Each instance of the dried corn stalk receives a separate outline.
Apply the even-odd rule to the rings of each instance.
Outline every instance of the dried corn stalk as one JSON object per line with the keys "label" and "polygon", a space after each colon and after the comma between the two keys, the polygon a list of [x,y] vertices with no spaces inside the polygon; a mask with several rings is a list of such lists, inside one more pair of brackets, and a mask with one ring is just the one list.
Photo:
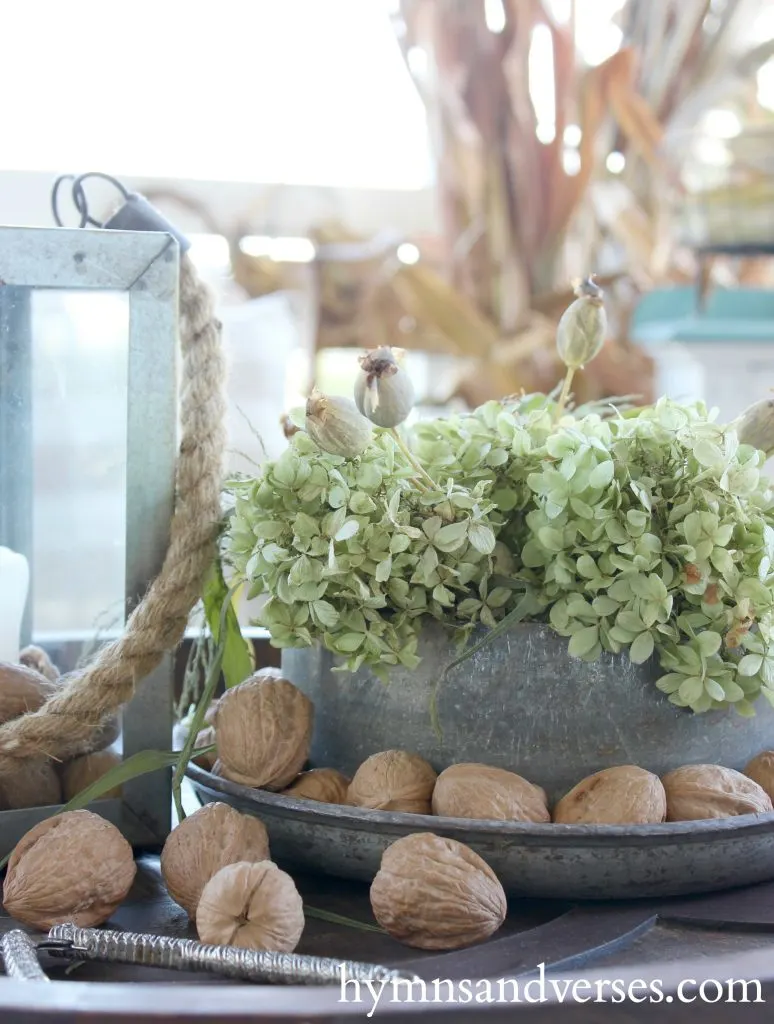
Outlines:
{"label": "dried corn stalk", "polygon": [[[746,50],[740,46],[740,30],[746,30],[763,7],[760,0],[661,0],[657,5],[650,0],[628,0],[622,12],[621,23],[627,44],[642,55],[634,74],[637,92],[657,115],[663,129],[660,151],[673,167],[684,167],[704,115],[714,107],[734,105],[747,122],[756,120],[754,93],[755,74],[759,67],[774,55],[774,41],[766,41]],[[675,202],[665,208],[663,184],[634,162],[629,161],[618,185],[630,191],[630,209],[638,208],[640,221],[649,220],[653,243],[651,263],[642,265],[653,283],[684,279],[697,271],[688,254],[679,244],[683,211],[695,207],[677,193]],[[743,264],[731,265],[726,262],[717,266],[717,272],[725,281],[744,280],[749,271]],[[755,198],[739,190],[733,200],[741,206]],[[701,176],[705,179],[711,170],[701,158]],[[767,185],[769,202],[773,187],[770,177]],[[627,140],[619,140],[621,149],[626,152]],[[754,175],[744,177],[745,184],[756,179]],[[728,199],[717,196],[718,204]],[[770,140],[765,145],[770,153]]]}
{"label": "dried corn stalk", "polygon": [[[603,243],[612,240],[622,254],[621,268],[640,288],[695,279],[697,268],[692,254],[676,244],[674,206],[682,194],[678,153],[668,144],[676,129],[694,124],[702,109],[695,97],[721,97],[742,83],[774,50],[770,43],[742,56],[735,49],[736,27],[749,22],[758,0],[730,0],[724,5],[705,0],[628,0],[619,16],[625,39],[621,50],[598,67],[584,68],[575,51],[571,27],[555,24],[541,0],[503,0],[505,23],[501,33],[487,29],[484,0],[402,0],[398,36],[410,68],[418,65],[410,56],[415,47],[424,52],[426,69],[416,80],[427,107],[435,145],[448,257],[444,271],[459,293],[450,309],[467,302],[476,312],[453,316],[455,325],[472,324],[481,314],[500,337],[492,343],[492,330],[476,332],[483,340],[477,382],[466,375],[465,392],[495,389],[506,366],[509,388],[516,378],[529,390],[553,372],[550,356],[534,343],[534,313],[540,300],[572,276],[594,268]],[[529,49],[537,26],[550,31],[554,56],[555,137],[549,144],[540,143],[529,91]],[[639,391],[650,373],[642,355],[625,341],[626,302],[618,308],[620,328],[608,355],[591,366],[585,387],[604,392],[614,379],[617,391]],[[577,123],[581,130],[578,174],[565,170],[564,128]],[[615,149],[626,154],[625,174],[612,178],[605,170],[605,157]],[[427,282],[413,277],[413,290],[425,289]],[[520,335],[530,338],[529,345],[519,345]]]}
{"label": "dried corn stalk", "polygon": [[[395,285],[405,303],[433,315],[455,348],[477,346],[480,353],[475,382],[468,371],[459,393],[491,396],[519,388],[540,388],[555,372],[552,321],[535,321],[540,302],[554,314],[560,312],[568,278],[587,271],[602,234],[597,230],[582,259],[571,266],[566,247],[579,213],[599,175],[605,132],[623,132],[649,168],[663,170],[660,154],[661,124],[635,90],[635,54],[626,48],[599,67],[580,74],[571,29],[555,24],[538,0],[504,0],[506,19],[502,33],[487,28],[484,0],[402,0],[399,37],[410,68],[413,48],[424,50],[427,70],[417,81],[432,125],[447,251],[445,275],[457,293],[452,298],[431,272],[411,267]],[[537,26],[547,26],[554,44],[555,140],[541,143],[529,90],[529,51]],[[580,169],[574,176],[564,168],[564,127],[577,121],[581,124]],[[655,244],[636,208],[626,217],[631,233],[638,234],[639,258],[649,261]],[[644,367],[637,354],[625,347],[616,354],[617,373],[628,363],[641,386]],[[444,308],[432,314],[431,307],[443,296]],[[595,365],[586,376],[600,373]]]}

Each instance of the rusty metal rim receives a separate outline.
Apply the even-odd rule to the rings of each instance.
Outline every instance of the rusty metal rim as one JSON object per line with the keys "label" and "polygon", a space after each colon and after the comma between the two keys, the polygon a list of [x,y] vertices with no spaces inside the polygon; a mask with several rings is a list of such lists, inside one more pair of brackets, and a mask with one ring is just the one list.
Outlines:
{"label": "rusty metal rim", "polygon": [[464,841],[472,836],[481,839],[489,837],[504,841],[512,840],[520,844],[548,846],[641,846],[705,842],[709,839],[735,839],[774,832],[774,812],[742,815],[729,818],[682,822],[667,822],[656,825],[574,825],[478,820],[361,809],[297,799],[241,785],[219,777],[193,764],[188,767],[188,776],[195,785],[209,795],[248,805],[258,813],[262,810],[271,816],[300,818],[308,824],[355,830],[406,834],[416,830],[427,830],[431,821],[433,829]]}

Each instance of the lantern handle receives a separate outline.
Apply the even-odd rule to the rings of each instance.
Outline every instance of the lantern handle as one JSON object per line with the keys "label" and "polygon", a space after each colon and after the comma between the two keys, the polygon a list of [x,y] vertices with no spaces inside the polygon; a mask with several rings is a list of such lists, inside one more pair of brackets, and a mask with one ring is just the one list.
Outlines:
{"label": "lantern handle", "polygon": [[61,175],[56,179],[52,188],[51,199],[52,212],[55,223],[60,227],[64,226],[59,209],[59,198],[60,190],[64,182],[68,181],[72,182],[71,193],[73,204],[80,217],[79,229],[89,225],[100,228],[105,225],[90,215],[88,207],[88,203],[83,184],[88,179],[97,178],[108,182],[118,190],[125,202],[130,199],[131,193],[119,180],[108,174],[101,172],[87,172],[76,176],[69,174]]}
{"label": "lantern handle", "polygon": [[[69,174],[62,175],[54,182],[51,195],[51,205],[54,221],[60,228],[64,225],[59,209],[60,191],[64,182],[71,182],[71,197],[76,210],[80,216],[79,228],[90,226],[101,229],[132,231],[149,231],[169,234],[177,240],[181,255],[190,249],[190,241],[167,218],[142,195],[131,191],[116,178],[103,172],[88,172],[76,176]],[[90,214],[83,184],[87,179],[97,178],[110,183],[117,189],[123,200],[116,210],[103,222],[96,219]]]}

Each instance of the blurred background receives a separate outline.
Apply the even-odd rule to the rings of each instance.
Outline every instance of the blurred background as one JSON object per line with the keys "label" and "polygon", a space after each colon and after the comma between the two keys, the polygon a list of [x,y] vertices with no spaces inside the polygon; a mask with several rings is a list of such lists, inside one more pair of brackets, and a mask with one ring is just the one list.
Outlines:
{"label": "blurred background", "polygon": [[[217,293],[230,365],[229,400],[230,470],[249,471],[285,446],[281,419],[316,384],[326,391],[349,393],[359,351],[385,343],[405,348],[420,397],[418,416],[468,408],[514,392],[550,390],[561,375],[554,351],[555,322],[572,297],[571,280],[595,272],[606,293],[611,329],[603,354],[576,379],[579,400],[626,395],[706,400],[726,420],[774,388],[774,10],[771,0],[177,0],[134,0],[131,17],[111,20],[105,0],[4,4],[0,87],[5,98],[0,136],[0,225],[49,226],[51,181],[60,173],[103,170],[150,197],[192,240],[192,258]],[[37,637],[78,635],[123,615],[126,296],[43,292],[34,295],[35,615]],[[97,183],[88,191],[91,209],[108,216],[116,202],[115,190]]]}

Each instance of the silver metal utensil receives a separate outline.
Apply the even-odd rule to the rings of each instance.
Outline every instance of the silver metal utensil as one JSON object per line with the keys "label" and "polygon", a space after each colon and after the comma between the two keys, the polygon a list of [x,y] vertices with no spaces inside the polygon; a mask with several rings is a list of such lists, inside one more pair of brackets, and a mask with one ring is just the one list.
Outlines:
{"label": "silver metal utensil", "polygon": [[48,982],[49,980],[40,965],[38,957],[37,944],[28,934],[20,930],[13,930],[0,937],[0,957],[7,975],[15,980]]}
{"label": "silver metal utensil", "polygon": [[0,950],[7,975],[21,980],[48,980],[40,968],[37,958],[39,951],[58,958],[145,966],[184,971],[200,971],[252,982],[311,985],[339,984],[343,979],[390,983],[398,979],[415,980],[415,976],[379,965],[295,954],[250,950],[228,946],[206,945],[190,939],[178,939],[155,935],[82,928],[67,923],[51,928],[48,938],[36,943],[21,931],[9,932],[2,941]]}

